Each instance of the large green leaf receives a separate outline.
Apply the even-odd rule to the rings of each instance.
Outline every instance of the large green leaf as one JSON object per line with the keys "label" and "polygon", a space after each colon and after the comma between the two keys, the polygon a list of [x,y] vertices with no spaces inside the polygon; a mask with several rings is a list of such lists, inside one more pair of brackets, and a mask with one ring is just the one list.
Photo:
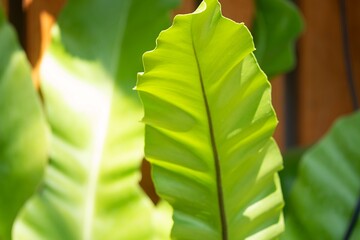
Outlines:
{"label": "large green leaf", "polygon": [[31,71],[24,52],[20,49],[14,31],[5,21],[4,16],[0,8],[0,239],[10,239],[12,226],[18,212],[27,199],[33,194],[41,179],[47,158],[46,126],[39,99],[35,90],[32,84],[31,75]]}
{"label": "large green leaf", "polygon": [[155,212],[154,217],[154,221],[156,224],[155,226],[157,231],[157,235],[159,240],[164,240],[171,239],[170,236],[171,231],[173,223],[172,218],[173,210],[170,204],[165,201],[161,200],[156,206],[157,211]]}
{"label": "large green leaf", "polygon": [[[328,134],[305,154],[299,166],[299,172],[290,196],[288,217],[286,219],[287,227],[283,239],[289,240],[296,239],[330,239],[344,239],[345,233],[356,205],[360,190],[360,111],[350,116],[345,117],[337,121]],[[358,222],[351,239],[360,239],[360,222]]]}
{"label": "large green leaf", "polygon": [[270,78],[288,71],[292,70],[296,63],[295,52],[295,43],[299,35],[303,29],[303,22],[298,9],[294,5],[290,0],[255,0],[256,6],[255,16],[253,28],[254,38],[255,44],[257,48],[255,54],[260,65],[265,72]]}
{"label": "large green leaf", "polygon": [[[136,73],[142,70],[142,66],[141,57],[144,51],[154,48],[154,40],[162,29],[166,28],[169,24],[170,9],[175,8],[180,2],[180,0],[123,0],[119,1],[111,0],[70,0],[68,6],[64,9],[59,21],[62,37],[62,42],[67,50],[72,54],[78,57],[101,62],[103,67],[114,77],[119,80],[119,85],[126,85],[126,90],[130,90],[134,87],[136,80]],[[136,95],[133,91],[129,91],[134,95]]]}
{"label": "large green leaf", "polygon": [[43,60],[41,68],[42,86],[48,120],[51,126],[51,140],[50,163],[47,169],[43,188],[28,204],[16,226],[14,234],[14,239],[152,239],[155,232],[152,219],[154,210],[151,202],[137,185],[140,178],[139,166],[143,156],[143,126],[137,121],[142,113],[141,107],[132,88],[135,84],[137,71],[141,69],[141,52],[152,46],[158,32],[168,24],[168,11],[177,1],[152,0],[148,1],[128,1],[107,0],[77,1],[73,0],[68,3],[59,19],[58,26],[54,28],[52,43]]}
{"label": "large green leaf", "polygon": [[137,87],[145,108],[145,115],[143,120],[146,124],[145,156],[152,164],[153,176],[158,193],[174,207],[174,225],[171,236],[175,239],[273,239],[283,231],[282,213],[283,201],[277,172],[282,166],[281,156],[277,147],[271,136],[277,123],[270,101],[270,86],[265,75],[260,69],[253,54],[254,46],[248,29],[243,25],[222,17],[219,3],[214,0],[205,0],[193,14],[176,16],[172,27],[159,35],[156,50],[143,54],[145,72],[139,75]]}

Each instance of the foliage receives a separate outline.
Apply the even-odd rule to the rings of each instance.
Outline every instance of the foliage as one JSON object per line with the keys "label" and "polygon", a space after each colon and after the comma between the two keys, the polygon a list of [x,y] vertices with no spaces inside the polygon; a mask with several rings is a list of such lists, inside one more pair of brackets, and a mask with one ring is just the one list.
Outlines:
{"label": "foliage", "polygon": [[292,70],[295,65],[295,43],[303,29],[303,22],[299,12],[290,0],[255,0],[256,8],[253,30],[255,44],[257,47],[255,54],[260,65],[270,79],[271,78],[282,73]]}
{"label": "foliage", "polygon": [[53,32],[52,43],[44,57],[41,68],[42,88],[47,118],[51,128],[50,143],[50,161],[41,191],[30,200],[22,213],[14,229],[14,238],[49,239],[150,239],[155,237],[153,222],[154,209],[150,201],[137,185],[140,178],[139,167],[143,154],[143,133],[142,126],[138,121],[141,115],[141,108],[129,86],[135,84],[136,72],[141,69],[140,58],[143,51],[151,47],[158,32],[166,26],[168,21],[167,11],[177,2],[156,0],[146,1],[127,1],[70,1],[63,11]]}
{"label": "foliage", "polygon": [[5,21],[3,14],[0,9],[0,104],[0,239],[9,239],[11,234],[11,229],[14,221],[19,210],[27,199],[34,193],[43,175],[43,171],[46,163],[47,153],[46,124],[39,100],[31,81],[31,70],[24,53],[19,47],[16,40],[15,34],[9,25]]}
{"label": "foliage", "polygon": [[145,107],[145,115],[143,120],[146,124],[145,156],[153,165],[153,176],[158,193],[174,207],[174,225],[172,235],[173,239],[191,239],[195,236],[200,239],[215,239],[276,238],[283,230],[281,210],[283,205],[280,185],[277,172],[282,166],[280,153],[271,136],[277,123],[270,101],[270,87],[266,77],[257,64],[253,53],[254,47],[250,33],[243,24],[237,24],[221,16],[220,5],[215,1],[206,0],[202,3],[194,14],[177,16],[171,28],[161,33],[155,50],[144,54],[145,73],[140,75],[137,87]]}
{"label": "foliage", "polygon": [[[287,202],[290,193],[294,183],[295,182],[299,164],[303,155],[308,149],[306,148],[295,148],[291,149],[287,149],[282,155],[283,155],[283,159],[284,169],[281,171],[279,173],[283,193],[284,201]],[[288,207],[287,203],[284,208],[285,215],[288,208]]]}
{"label": "foliage", "polygon": [[[283,203],[277,171],[281,168],[281,156],[271,136],[277,122],[270,100],[270,86],[265,75],[260,69],[253,54],[254,48],[251,35],[243,24],[237,24],[221,16],[219,3],[215,0],[205,0],[195,13],[177,17],[172,27],[160,34],[156,50],[144,56],[145,73],[139,77],[138,88],[145,107],[146,139],[146,155],[154,165],[153,175],[159,194],[173,206],[163,201],[155,208],[138,186],[140,162],[143,156],[143,127],[138,121],[143,113],[135,91],[130,90],[135,84],[136,72],[141,71],[141,54],[153,46],[158,32],[168,25],[169,12],[180,0],[101,0],[69,0],[53,30],[51,44],[42,61],[41,69],[43,108],[31,84],[30,69],[23,53],[16,44],[15,36],[0,14],[0,211],[0,239],[20,239],[168,239],[170,235],[172,208],[174,223],[172,237],[179,239],[204,237],[208,239],[275,239],[283,230],[282,209]],[[46,161],[45,176],[42,175]]]}
{"label": "foliage", "polygon": [[[289,212],[286,219],[286,223],[287,229],[283,238],[284,239],[342,239],[345,235],[346,230],[349,223],[359,195],[360,185],[360,151],[359,147],[360,137],[360,111],[354,114],[343,118],[337,121],[328,134],[318,143],[306,152],[300,164],[299,169],[298,176],[295,181],[290,197],[289,206]],[[352,239],[360,239],[360,223],[358,223],[352,235]]]}

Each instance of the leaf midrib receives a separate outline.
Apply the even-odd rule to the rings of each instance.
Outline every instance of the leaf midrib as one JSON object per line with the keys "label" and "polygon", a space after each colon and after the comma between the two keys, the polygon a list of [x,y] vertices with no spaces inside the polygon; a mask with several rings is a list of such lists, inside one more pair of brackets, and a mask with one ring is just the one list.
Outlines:
{"label": "leaf midrib", "polygon": [[[101,118],[99,125],[98,123],[99,128],[97,129],[94,143],[95,149],[89,175],[90,175],[89,185],[87,189],[87,193],[91,196],[86,200],[85,209],[85,215],[86,215],[84,223],[83,236],[84,239],[92,239],[91,233],[93,228],[92,227],[94,215],[94,207],[96,204],[96,195],[99,176],[100,172],[103,153],[108,131],[108,127],[111,116],[111,107],[113,99],[114,90],[116,82],[116,75],[118,63],[120,58],[119,53],[122,48],[122,43],[124,38],[124,34],[126,30],[126,24],[121,21],[121,17],[117,25],[120,26],[125,26],[118,32],[116,37],[117,41],[114,41],[114,45],[113,47],[117,51],[113,51],[112,57],[111,57],[113,65],[111,68],[110,73],[114,78],[114,79],[108,87],[109,93],[107,99],[108,104],[105,109],[103,109],[105,116]],[[130,10],[132,6],[132,2],[127,4],[127,8],[124,12],[128,15],[124,18],[128,21],[129,15]]]}
{"label": "leaf midrib", "polygon": [[209,133],[211,142],[211,146],[214,160],[216,179],[217,194],[219,210],[221,226],[221,234],[223,240],[228,240],[228,234],[226,216],[223,193],[222,184],[221,170],[220,165],[220,160],[216,144],[212,118],[210,109],[205,88],[201,69],[195,46],[193,34],[193,28],[192,30],[193,25],[191,23],[191,41],[195,59],[197,66],[200,84],[205,107],[206,111],[206,116],[208,121]]}

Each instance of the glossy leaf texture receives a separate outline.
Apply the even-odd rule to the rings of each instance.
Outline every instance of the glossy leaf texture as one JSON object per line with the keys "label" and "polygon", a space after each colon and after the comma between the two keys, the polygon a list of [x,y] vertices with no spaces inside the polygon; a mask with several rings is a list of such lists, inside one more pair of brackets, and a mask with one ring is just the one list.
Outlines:
{"label": "glossy leaf texture", "polygon": [[277,171],[282,168],[282,160],[277,146],[271,137],[277,122],[271,103],[270,94],[270,86],[265,75],[260,69],[253,54],[254,48],[251,35],[244,24],[238,24],[222,16],[219,3],[213,0],[205,0],[193,14],[175,16],[173,26],[159,35],[155,50],[144,54],[143,59],[145,72],[138,76],[137,89],[144,104],[145,112],[143,120],[146,124],[145,137],[145,155],[152,165],[152,172],[157,192],[174,207],[172,239],[274,239],[283,231],[282,212],[283,202]]}
{"label": "glossy leaf texture", "polygon": [[254,22],[252,31],[254,35],[254,39],[257,50],[255,51],[255,55],[261,67],[268,76],[270,78],[289,71],[293,69],[296,63],[295,50],[295,44],[297,39],[303,30],[303,21],[299,11],[293,3],[289,0],[255,0],[256,9]]}
{"label": "glossy leaf texture", "polygon": [[152,47],[158,32],[169,25],[169,10],[176,5],[177,1],[152,0],[148,1],[122,1],[108,0],[74,1],[70,0],[61,14],[57,25],[53,30],[52,43],[44,57],[41,67],[42,88],[48,120],[51,127],[51,140],[50,161],[41,191],[30,201],[16,225],[14,239],[154,239],[156,232],[153,226],[154,208],[151,202],[142,191],[138,184],[140,177],[139,166],[143,157],[143,126],[138,122],[142,112],[136,93],[132,89],[135,84],[137,71],[141,69],[141,52]]}
{"label": "glossy leaf texture", "polygon": [[33,194],[38,186],[43,175],[44,168],[47,160],[47,148],[46,125],[40,101],[32,84],[31,72],[29,64],[24,53],[20,48],[13,30],[6,21],[1,9],[0,10],[0,239],[10,239],[12,226],[15,219],[20,209],[28,198]]}
{"label": "glossy leaf texture", "polygon": [[[306,152],[299,166],[299,172],[290,196],[289,207],[289,211],[286,220],[286,231],[283,238],[287,240],[298,239],[335,239],[344,239],[345,233],[347,229],[357,202],[360,191],[360,150],[359,146],[360,140],[360,112],[357,112],[352,115],[344,117],[337,121],[331,129],[322,140]],[[360,223],[359,220],[350,239],[360,239]]]}

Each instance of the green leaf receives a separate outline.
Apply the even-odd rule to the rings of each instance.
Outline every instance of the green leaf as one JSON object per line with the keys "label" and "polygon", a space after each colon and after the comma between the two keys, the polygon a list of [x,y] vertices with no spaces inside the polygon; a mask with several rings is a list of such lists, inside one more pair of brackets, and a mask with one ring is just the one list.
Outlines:
{"label": "green leaf", "polygon": [[42,177],[47,157],[46,123],[42,112],[41,105],[36,92],[32,84],[30,67],[25,55],[18,45],[14,31],[6,22],[4,15],[0,8],[0,121],[0,239],[10,239],[12,226],[18,212],[25,202],[35,191]]}
{"label": "green leaf", "polygon": [[[306,152],[299,166],[299,172],[290,196],[289,207],[290,212],[286,219],[287,229],[284,235],[283,239],[343,239],[359,196],[360,190],[360,150],[359,146],[360,140],[360,112],[356,113],[338,120],[335,124],[322,140]],[[360,226],[359,221],[350,239],[360,239]]]}
{"label": "green leaf", "polygon": [[[48,120],[51,127],[51,140],[50,163],[47,169],[43,188],[28,204],[16,226],[14,239],[153,239],[156,229],[152,226],[154,208],[151,202],[142,191],[138,184],[140,177],[139,167],[143,156],[143,126],[137,121],[143,112],[136,95],[132,89],[136,80],[136,71],[141,69],[141,51],[150,47],[159,31],[167,26],[169,9],[178,1],[153,0],[149,1],[123,1],[107,0],[77,1],[69,1],[59,19],[58,26],[54,28],[52,43],[43,60],[41,68],[42,86]],[[153,17],[153,21],[148,21],[148,17]],[[131,29],[138,25],[141,29]]]}
{"label": "green leaf", "polygon": [[303,30],[303,22],[299,12],[295,5],[290,0],[255,0],[256,8],[253,28],[254,40],[257,48],[255,54],[260,65],[267,75],[271,78],[275,76],[289,71],[293,69],[296,63],[295,52],[295,43],[300,34]]}
{"label": "green leaf", "polygon": [[[62,42],[67,50],[75,56],[82,58],[101,62],[103,66],[110,74],[116,78],[121,86],[125,86],[127,90],[131,90],[134,86],[136,82],[136,73],[142,70],[142,66],[141,57],[144,52],[154,47],[154,40],[162,29],[168,27],[169,23],[170,10],[178,6],[181,0],[123,0],[119,1],[111,0],[70,0],[60,17],[59,24],[62,36]],[[134,95],[136,95],[133,91],[129,91]]]}
{"label": "green leaf", "polygon": [[155,227],[156,227],[158,239],[161,240],[170,240],[170,236],[173,223],[172,218],[173,210],[170,204],[165,201],[161,200],[156,206],[157,211],[155,212],[154,217],[154,223],[156,223]]}
{"label": "green leaf", "polygon": [[[294,183],[295,182],[298,169],[298,166],[303,155],[307,150],[307,148],[301,148],[295,147],[297,148],[288,149],[283,155],[283,159],[284,169],[281,171],[279,173],[283,193],[284,201],[287,202],[292,188]],[[284,210],[285,217],[289,205],[285,205]]]}
{"label": "green leaf", "polygon": [[146,124],[145,156],[152,164],[153,177],[157,191],[174,209],[172,239],[216,239],[273,239],[283,231],[282,212],[283,204],[279,180],[277,172],[282,166],[281,154],[271,136],[277,123],[270,101],[270,86],[264,74],[260,69],[253,54],[254,46],[248,29],[242,24],[238,24],[221,16],[220,7],[217,1],[207,0],[192,14],[176,16],[172,27],[160,34],[155,50],[144,54],[143,59],[145,72],[139,75],[137,87],[145,108],[145,115],[143,120]]}

